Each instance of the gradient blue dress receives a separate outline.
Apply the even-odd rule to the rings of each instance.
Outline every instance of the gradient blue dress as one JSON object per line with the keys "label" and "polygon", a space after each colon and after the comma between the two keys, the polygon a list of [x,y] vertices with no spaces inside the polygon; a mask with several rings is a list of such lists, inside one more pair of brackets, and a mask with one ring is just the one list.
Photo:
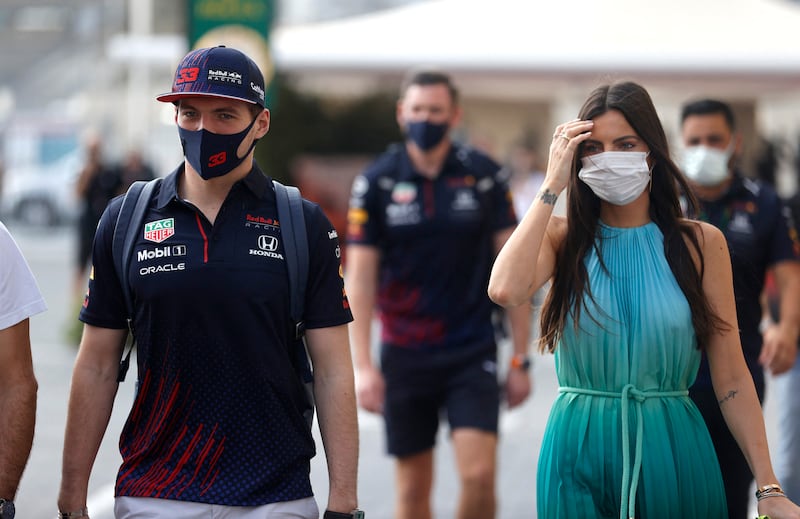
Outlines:
{"label": "gradient blue dress", "polygon": [[708,431],[687,390],[697,374],[700,359],[688,304],[665,259],[661,230],[653,222],[636,228],[612,228],[601,223],[598,230],[602,257],[609,272],[604,271],[593,249],[585,260],[595,304],[586,296],[589,312],[581,312],[579,331],[568,320],[555,359],[560,389],[551,411],[540,452],[537,480],[537,506],[539,519],[640,518],[644,519],[727,518],[726,502],[718,463]]}

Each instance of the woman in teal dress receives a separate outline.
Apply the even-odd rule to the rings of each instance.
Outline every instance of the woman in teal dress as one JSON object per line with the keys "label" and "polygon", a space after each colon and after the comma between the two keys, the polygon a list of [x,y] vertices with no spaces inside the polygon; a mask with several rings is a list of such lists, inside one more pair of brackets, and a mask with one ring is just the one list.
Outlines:
{"label": "woman in teal dress", "polygon": [[[553,405],[541,449],[537,479],[538,518],[544,519],[635,518],[650,519],[702,518],[725,519],[727,512],[719,466],[704,421],[687,394],[696,374],[703,349],[709,358],[715,390],[727,423],[749,461],[759,488],[758,512],[776,518],[800,518],[800,509],[784,496],[771,468],[762,413],[739,344],[729,254],[723,234],[712,225],[683,219],[678,192],[691,193],[682,175],[670,158],[667,140],[648,93],[638,84],[627,82],[599,87],[588,97],[577,119],[558,126],[552,141],[546,178],[537,197],[496,260],[488,290],[493,300],[506,307],[523,304],[549,279],[552,283],[541,314],[541,347],[555,353],[560,392]],[[567,218],[551,215],[557,198],[568,187]]]}

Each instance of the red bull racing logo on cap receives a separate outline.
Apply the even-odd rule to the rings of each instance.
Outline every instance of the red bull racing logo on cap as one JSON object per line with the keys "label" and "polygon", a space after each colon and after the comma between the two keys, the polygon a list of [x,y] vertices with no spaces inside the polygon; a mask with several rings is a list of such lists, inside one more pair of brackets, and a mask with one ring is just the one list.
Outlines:
{"label": "red bull racing logo on cap", "polygon": [[173,236],[175,232],[174,225],[174,218],[170,218],[146,223],[144,230],[144,236],[145,240],[157,243],[159,243]]}
{"label": "red bull racing logo on cap", "polygon": [[242,85],[242,75],[238,72],[220,69],[209,69],[207,80],[210,82],[217,82],[238,85]]}

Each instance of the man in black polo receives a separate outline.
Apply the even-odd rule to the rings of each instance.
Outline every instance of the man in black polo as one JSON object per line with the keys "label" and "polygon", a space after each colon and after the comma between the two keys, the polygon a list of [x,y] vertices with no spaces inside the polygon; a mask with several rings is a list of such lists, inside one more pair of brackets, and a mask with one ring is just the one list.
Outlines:
{"label": "man in black polo", "polygon": [[[138,352],[138,393],[120,439],[122,465],[117,475],[115,517],[228,517],[233,518],[320,517],[309,480],[310,462],[316,448],[304,415],[307,408],[302,383],[293,366],[293,344],[285,250],[272,184],[253,161],[254,144],[269,131],[270,115],[264,104],[264,81],[256,64],[238,50],[219,47],[191,51],[178,66],[171,92],[158,96],[158,101],[175,103],[175,118],[186,161],[162,181],[150,203],[135,245],[129,272]],[[306,201],[304,206],[309,248],[308,290],[305,296],[306,339],[315,371],[315,394],[320,428],[325,444],[331,483],[325,518],[355,517],[358,434],[347,324],[352,319],[340,271],[338,240],[332,226],[319,207]],[[61,490],[58,505],[63,517],[85,517],[88,482],[92,463],[107,424],[117,386],[116,377],[126,326],[121,286],[113,268],[112,237],[121,199],[111,202],[98,227],[88,292],[79,318],[86,324],[73,375],[65,442]]]}
{"label": "man in black polo", "polygon": [[[772,187],[758,180],[746,178],[734,165],[740,146],[740,137],[735,132],[733,112],[727,104],[716,100],[707,99],[687,103],[682,110],[683,169],[700,204],[699,219],[712,223],[723,231],[730,249],[739,328],[744,356],[751,373],[760,399],[764,398],[764,367],[776,375],[787,370],[793,365],[800,326],[800,264],[795,230],[788,220],[781,201]],[[723,475],[730,517],[744,519],[747,515],[750,492],[753,477],[747,462],[725,423],[712,387],[708,364],[704,356],[695,384],[690,389],[690,394],[703,415],[712,437]],[[760,299],[769,267],[773,269],[781,295],[781,321],[765,330],[763,336],[759,330],[762,314]]]}

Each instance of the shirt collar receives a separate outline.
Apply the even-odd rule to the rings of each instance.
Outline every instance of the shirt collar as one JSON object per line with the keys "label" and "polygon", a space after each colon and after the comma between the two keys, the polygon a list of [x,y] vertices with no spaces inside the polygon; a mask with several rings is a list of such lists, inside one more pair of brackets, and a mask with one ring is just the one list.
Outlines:
{"label": "shirt collar", "polygon": [[[254,160],[252,170],[237,184],[241,184],[245,187],[255,196],[260,199],[264,199],[268,193],[272,191],[271,180],[260,168]],[[181,163],[178,167],[163,179],[160,191],[157,197],[157,207],[162,210],[170,201],[178,199],[177,186],[179,177],[185,173],[185,163]]]}
{"label": "shirt collar", "polygon": [[738,198],[745,188],[744,183],[744,179],[742,175],[738,170],[734,170],[731,181],[726,191],[721,194],[717,199],[709,201],[704,201],[700,200],[701,204],[711,205],[726,204],[733,198]]}
{"label": "shirt collar", "polygon": [[[398,180],[402,181],[405,180],[410,181],[419,178],[427,178],[416,170],[413,165],[405,147],[406,146],[402,146]],[[458,152],[462,149],[456,142],[451,142],[449,149],[437,178],[445,175],[452,170],[453,164],[458,161]]]}

